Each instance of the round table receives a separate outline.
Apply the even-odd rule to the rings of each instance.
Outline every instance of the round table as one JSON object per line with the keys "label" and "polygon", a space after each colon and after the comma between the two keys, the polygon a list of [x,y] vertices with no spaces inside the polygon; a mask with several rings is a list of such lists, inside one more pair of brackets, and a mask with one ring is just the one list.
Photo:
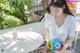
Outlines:
{"label": "round table", "polygon": [[11,39],[12,35],[12,31],[9,32],[0,36],[0,53],[2,52],[7,53],[27,53],[36,49],[42,44],[43,40],[42,36],[39,34],[35,32],[31,31],[17,31],[17,38],[18,39],[14,40]]}

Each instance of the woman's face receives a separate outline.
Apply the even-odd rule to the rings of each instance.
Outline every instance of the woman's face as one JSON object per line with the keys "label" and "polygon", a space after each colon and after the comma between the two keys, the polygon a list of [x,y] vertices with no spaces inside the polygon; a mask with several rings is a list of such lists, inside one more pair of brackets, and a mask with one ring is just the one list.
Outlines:
{"label": "woman's face", "polygon": [[52,15],[56,16],[60,16],[63,12],[63,8],[56,7],[52,6],[50,6],[50,11]]}

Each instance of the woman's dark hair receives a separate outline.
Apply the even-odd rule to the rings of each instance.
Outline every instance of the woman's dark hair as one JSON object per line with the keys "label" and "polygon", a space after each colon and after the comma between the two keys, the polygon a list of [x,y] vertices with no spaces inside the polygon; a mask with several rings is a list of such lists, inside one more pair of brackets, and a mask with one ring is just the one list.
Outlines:
{"label": "woman's dark hair", "polygon": [[62,11],[66,14],[75,16],[70,12],[70,11],[67,4],[65,0],[52,0],[48,3],[48,7],[46,8],[49,14],[50,12],[50,6],[53,6],[61,8],[64,6],[65,6],[65,9]]}

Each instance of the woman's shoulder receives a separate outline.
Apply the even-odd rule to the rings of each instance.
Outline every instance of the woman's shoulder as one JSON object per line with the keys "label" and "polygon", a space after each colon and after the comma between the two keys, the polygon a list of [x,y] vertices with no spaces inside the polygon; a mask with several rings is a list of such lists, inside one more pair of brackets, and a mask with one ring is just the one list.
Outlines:
{"label": "woman's shoulder", "polygon": [[68,15],[67,18],[68,16],[68,21],[75,22],[76,21],[76,17],[72,15]]}
{"label": "woman's shoulder", "polygon": [[45,13],[44,18],[48,20],[50,19],[50,14],[49,13]]}
{"label": "woman's shoulder", "polygon": [[45,13],[45,17],[47,17],[51,15],[49,13]]}

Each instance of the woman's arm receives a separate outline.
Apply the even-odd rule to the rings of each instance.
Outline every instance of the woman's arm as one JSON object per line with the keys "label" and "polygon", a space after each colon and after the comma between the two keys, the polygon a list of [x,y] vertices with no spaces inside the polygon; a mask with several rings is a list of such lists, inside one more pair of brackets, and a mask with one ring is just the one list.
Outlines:
{"label": "woman's arm", "polygon": [[70,45],[70,43],[71,45],[74,39],[73,37],[68,37],[68,38],[61,51],[54,51],[54,53],[65,53],[66,51],[69,52],[71,52],[66,50]]}
{"label": "woman's arm", "polygon": [[61,51],[64,52],[70,45],[70,43],[71,45],[74,39],[73,37],[68,37],[67,41],[64,45]]}
{"label": "woman's arm", "polygon": [[71,45],[73,41],[75,36],[76,26],[76,19],[73,17],[71,25],[68,32],[68,38],[61,51],[65,51],[70,45],[70,43]]}
{"label": "woman's arm", "polygon": [[46,41],[48,41],[50,39],[49,34],[49,16],[47,12],[44,17],[45,19],[45,34],[46,32],[45,37]]}
{"label": "woman's arm", "polygon": [[49,29],[47,27],[46,29],[46,36],[45,34],[46,43],[50,38],[49,33]]}

